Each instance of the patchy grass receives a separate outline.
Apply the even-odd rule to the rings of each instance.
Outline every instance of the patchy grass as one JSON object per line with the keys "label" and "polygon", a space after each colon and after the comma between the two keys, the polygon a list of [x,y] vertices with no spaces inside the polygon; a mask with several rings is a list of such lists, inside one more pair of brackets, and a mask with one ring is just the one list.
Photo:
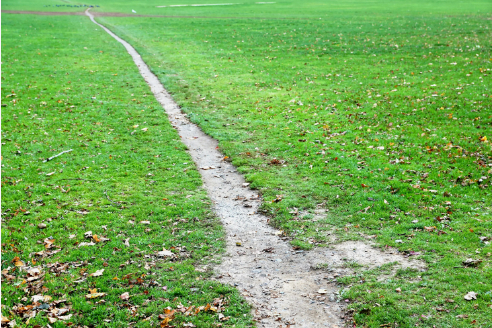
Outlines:
{"label": "patchy grass", "polygon": [[[477,4],[468,6],[466,14],[457,14],[458,1],[414,12],[402,1],[390,9],[382,3],[363,11],[355,10],[359,3],[353,3],[352,10],[319,10],[321,19],[257,20],[98,18],[135,46],[193,121],[220,141],[220,147],[265,199],[262,210],[271,217],[271,223],[290,234],[294,247],[309,248],[329,244],[328,233],[335,230],[345,239],[371,237],[382,246],[395,248],[407,255],[421,257],[430,267],[427,272],[408,272],[381,283],[376,271],[361,272],[364,279],[355,279],[344,292],[358,325],[376,327],[380,325],[465,327],[473,323],[485,327],[492,319],[490,308],[492,304],[491,265],[492,212],[491,192],[492,179],[490,74],[491,68],[489,12]],[[314,219],[316,204],[326,209],[326,217]],[[477,293],[477,300],[468,301],[463,298],[470,290]],[[465,266],[462,262],[469,258],[482,261],[475,266]],[[295,16],[293,10],[278,11]]]}
{"label": "patchy grass", "polygon": [[[224,233],[219,221],[212,213],[200,176],[179,137],[122,46],[84,17],[56,17],[13,15],[2,15],[2,326],[5,317],[21,326],[64,326],[151,327],[168,325],[195,327],[246,327],[251,325],[250,309],[235,289],[210,280],[212,272],[206,265],[214,263],[224,250]],[[49,161],[44,160],[67,150],[72,150]]]}

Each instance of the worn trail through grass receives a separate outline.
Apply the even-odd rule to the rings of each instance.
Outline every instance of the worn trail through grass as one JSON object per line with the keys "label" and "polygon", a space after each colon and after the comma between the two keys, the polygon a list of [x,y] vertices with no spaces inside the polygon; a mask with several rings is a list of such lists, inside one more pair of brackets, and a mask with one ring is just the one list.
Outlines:
{"label": "worn trail through grass", "polygon": [[[213,202],[216,214],[221,218],[227,233],[227,250],[229,255],[217,269],[219,280],[235,285],[254,307],[254,314],[259,327],[273,327],[280,323],[297,325],[301,327],[337,327],[342,324],[343,310],[337,295],[336,277],[349,271],[340,264],[349,258],[360,257],[362,251],[366,258],[380,258],[384,263],[399,261],[402,267],[416,266],[422,268],[418,261],[409,262],[397,254],[385,254],[357,243],[343,243],[338,245],[336,249],[317,249],[307,252],[293,249],[289,244],[284,234],[268,225],[268,218],[256,212],[262,200],[255,191],[249,189],[244,179],[218,150],[217,142],[200,130],[198,126],[191,123],[133,47],[96,21],[88,9],[86,13],[94,23],[98,25],[124,46],[138,67],[141,74],[168,115],[172,125],[176,128],[194,161],[200,169],[205,188]],[[320,265],[329,263],[330,270],[319,270]],[[381,265],[381,261],[373,261],[373,265]],[[353,251],[356,245],[359,249],[359,253]]]}

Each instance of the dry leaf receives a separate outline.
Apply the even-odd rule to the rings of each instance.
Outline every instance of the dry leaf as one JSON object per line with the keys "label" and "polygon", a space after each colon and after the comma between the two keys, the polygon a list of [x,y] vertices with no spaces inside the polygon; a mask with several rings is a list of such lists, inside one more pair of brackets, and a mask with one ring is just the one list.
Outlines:
{"label": "dry leaf", "polygon": [[83,242],[78,244],[78,247],[85,246],[91,246],[96,245],[95,243],[91,241],[92,242]]}
{"label": "dry leaf", "polygon": [[150,225],[150,221],[140,221],[141,224]]}
{"label": "dry leaf", "polygon": [[163,250],[158,252],[157,255],[157,256],[162,257],[172,257],[174,254],[170,251],[163,248]]}
{"label": "dry leaf", "polygon": [[47,295],[35,295],[31,297],[31,301],[34,303],[37,302],[41,302],[48,303],[52,298],[51,296]]}
{"label": "dry leaf", "polygon": [[165,318],[160,324],[160,326],[161,328],[168,327],[168,325],[171,320],[170,318]]}
{"label": "dry leaf", "polygon": [[129,293],[127,292],[124,293],[119,296],[120,299],[125,301],[129,299],[130,297]]}
{"label": "dry leaf", "polygon": [[17,255],[12,261],[16,267],[20,267],[25,266],[25,265],[20,259]]}
{"label": "dry leaf", "polygon": [[130,246],[129,242],[130,238],[128,238],[124,240],[124,245],[128,247],[130,247]]}
{"label": "dry leaf", "polygon": [[91,299],[101,297],[106,295],[106,293],[99,293],[95,292],[95,293],[88,294],[85,296],[87,299]]}
{"label": "dry leaf", "polygon": [[6,324],[10,322],[10,320],[2,315],[1,318],[1,324],[3,324],[1,325]]}
{"label": "dry leaf", "polygon": [[164,320],[169,319],[169,321],[173,319],[175,312],[177,311],[169,308],[166,308],[163,310],[164,314],[159,315],[159,318],[164,319]]}
{"label": "dry leaf", "polygon": [[320,294],[326,294],[328,291],[325,289],[319,289],[318,292]]}
{"label": "dry leaf", "polygon": [[89,275],[90,276],[94,277],[101,276],[102,276],[103,273],[105,269],[102,269],[98,270],[95,272]]}
{"label": "dry leaf", "polygon": [[70,320],[70,319],[72,316],[72,314],[69,314],[65,316],[58,316],[57,318],[61,320]]}
{"label": "dry leaf", "polygon": [[474,299],[476,300],[477,293],[470,291],[472,292],[468,292],[464,297],[465,300],[470,301]]}

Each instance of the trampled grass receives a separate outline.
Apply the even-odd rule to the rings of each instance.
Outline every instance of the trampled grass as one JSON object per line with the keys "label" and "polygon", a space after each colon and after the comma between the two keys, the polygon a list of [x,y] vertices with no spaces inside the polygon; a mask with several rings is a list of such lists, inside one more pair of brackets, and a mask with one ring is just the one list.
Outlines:
{"label": "trampled grass", "polygon": [[[172,316],[172,311],[164,312],[167,307],[177,310],[170,325],[180,326],[188,322],[200,327],[233,326],[250,326],[249,308],[235,289],[210,280],[213,271],[203,266],[217,260],[224,248],[224,235],[221,225],[210,210],[210,204],[195,166],[159,104],[155,100],[124,48],[84,17],[2,15],[2,327],[5,317],[17,323],[16,327],[64,326],[117,327],[155,327]],[[43,160],[72,149],[48,162]],[[220,322],[217,311],[229,319]],[[185,310],[193,315],[187,316],[179,311]],[[208,304],[215,308],[200,308]]]}
{"label": "trampled grass", "polygon": [[[363,12],[353,11],[320,11],[321,19],[296,20],[100,18],[111,29],[134,45],[193,120],[219,141],[221,148],[265,199],[263,209],[271,218],[271,222],[292,236],[294,246],[304,248],[327,245],[327,232],[337,231],[341,238],[368,238],[385,247],[392,247],[427,261],[429,268],[426,272],[400,271],[396,277],[381,280],[379,271],[360,271],[357,276],[341,279],[348,287],[343,294],[354,311],[354,320],[361,326],[380,327],[378,325],[464,327],[474,323],[485,328],[491,321],[491,253],[492,203],[490,195],[492,166],[490,135],[492,121],[490,83],[490,15],[469,7],[466,15],[455,14],[458,3],[436,8],[436,13],[408,11],[402,1],[399,9],[392,12],[381,6]],[[327,218],[315,221],[307,213],[317,205],[327,209]],[[477,293],[477,300],[466,301],[463,296],[472,291]],[[481,261],[474,267],[463,265],[467,258]]]}

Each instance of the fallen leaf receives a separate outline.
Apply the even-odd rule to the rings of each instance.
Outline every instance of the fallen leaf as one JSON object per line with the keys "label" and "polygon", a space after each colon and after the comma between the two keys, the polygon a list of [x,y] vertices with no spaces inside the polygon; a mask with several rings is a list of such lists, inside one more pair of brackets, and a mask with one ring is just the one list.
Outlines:
{"label": "fallen leaf", "polygon": [[464,297],[465,300],[470,301],[474,299],[476,300],[477,293],[470,291],[472,292],[468,292]]}
{"label": "fallen leaf", "polygon": [[469,258],[462,262],[462,264],[466,267],[476,267],[483,261],[479,259],[478,260],[474,260],[470,258]]}
{"label": "fallen leaf", "polygon": [[87,299],[91,299],[101,297],[106,295],[106,293],[96,293],[98,292],[94,293],[88,294],[85,296]]}
{"label": "fallen leaf", "polygon": [[157,256],[162,257],[172,257],[174,254],[170,251],[163,248],[163,250],[158,252],[157,255]]}
{"label": "fallen leaf", "polygon": [[124,240],[124,245],[128,247],[130,247],[130,246],[129,242],[130,238],[128,238]]}
{"label": "fallen leaf", "polygon": [[130,297],[129,293],[127,292],[124,293],[119,296],[120,299],[125,301],[129,299]]}
{"label": "fallen leaf", "polygon": [[102,269],[98,270],[95,272],[89,275],[90,276],[94,277],[101,276],[102,276],[103,273],[105,269]]}
{"label": "fallen leaf", "polygon": [[221,313],[218,314],[218,319],[221,321],[226,321],[230,319],[230,317],[228,316],[226,317]]}
{"label": "fallen leaf", "polygon": [[91,246],[96,245],[95,243],[91,241],[92,242],[83,242],[78,244],[78,247],[85,246]]}
{"label": "fallen leaf", "polygon": [[320,294],[326,294],[328,291],[325,289],[319,289],[317,292]]}
{"label": "fallen leaf", "polygon": [[150,223],[150,221],[140,221],[141,224],[149,225]]}
{"label": "fallen leaf", "polygon": [[16,267],[20,267],[25,266],[25,265],[20,259],[17,255],[12,261]]}
{"label": "fallen leaf", "polygon": [[47,295],[35,295],[31,297],[31,300],[33,303],[40,302],[48,303],[52,298],[51,296]]}
{"label": "fallen leaf", "polygon": [[166,318],[160,323],[160,327],[162,328],[170,326],[168,325],[171,320],[170,318]]}
{"label": "fallen leaf", "polygon": [[1,318],[1,324],[3,324],[1,325],[6,324],[10,322],[10,320],[2,315]]}
{"label": "fallen leaf", "polygon": [[69,315],[62,316],[58,316],[57,318],[64,321],[69,320],[70,320],[70,319],[72,316],[72,314],[67,314]]}

